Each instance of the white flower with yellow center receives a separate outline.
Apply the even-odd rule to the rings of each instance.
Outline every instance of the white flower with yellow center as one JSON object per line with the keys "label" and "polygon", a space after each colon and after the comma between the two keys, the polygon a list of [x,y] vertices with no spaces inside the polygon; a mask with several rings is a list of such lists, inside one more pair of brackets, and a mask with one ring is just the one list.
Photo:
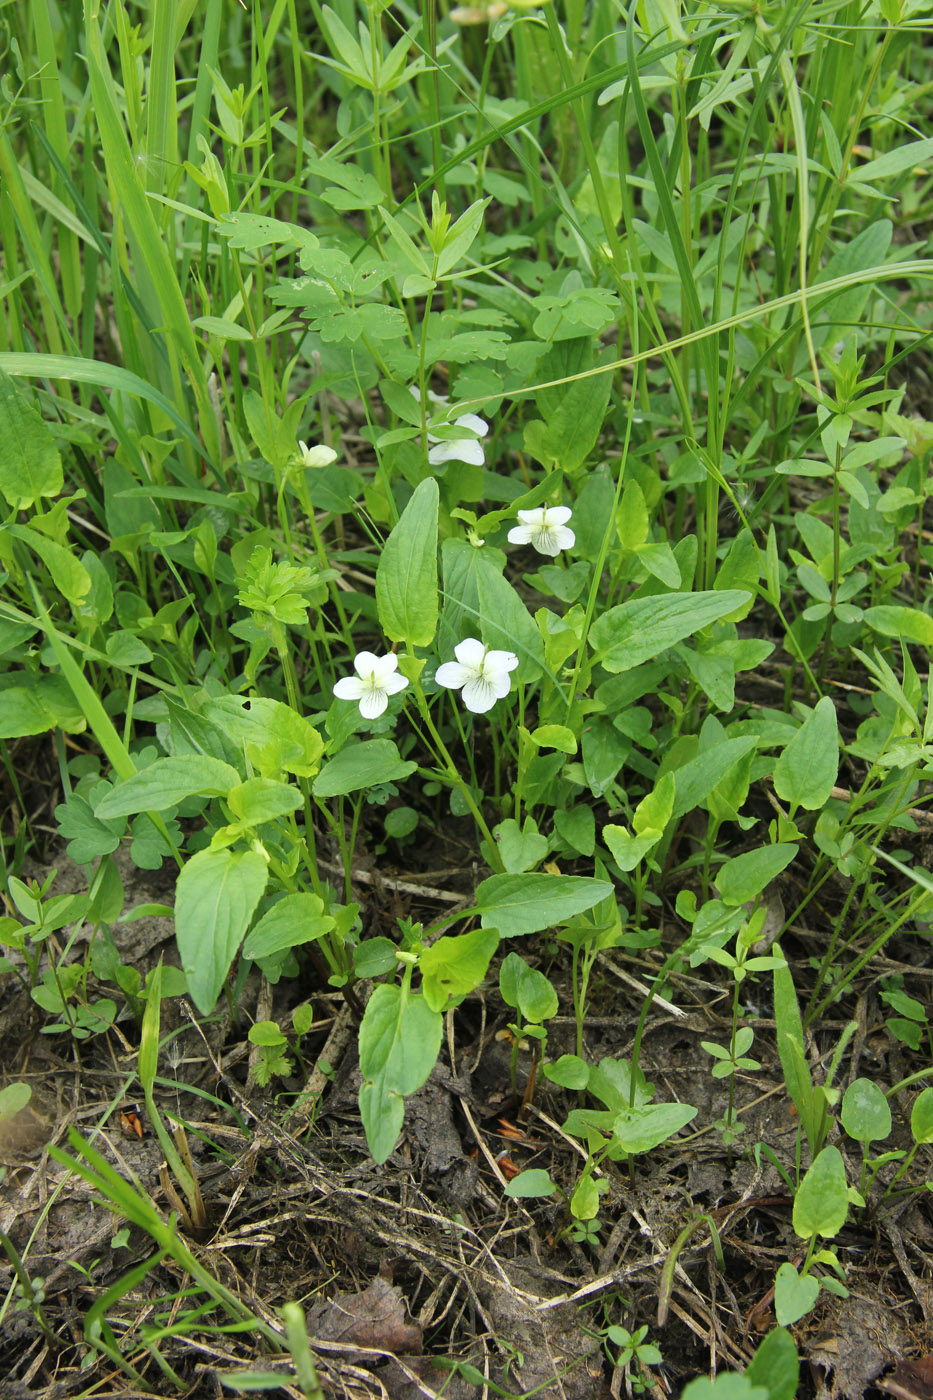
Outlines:
{"label": "white flower with yellow center", "polygon": [[521,523],[509,530],[508,541],[515,544],[531,544],[540,553],[554,557],[563,549],[572,547],[575,542],[575,533],[566,526],[572,515],[571,508],[564,506],[545,506],[534,509],[517,511],[518,518]]}
{"label": "white flower with yellow center", "polygon": [[358,701],[362,717],[375,720],[386,710],[389,696],[404,690],[409,684],[408,680],[397,673],[398,659],[393,653],[383,657],[364,651],[356,655],[353,664],[357,675],[340,679],[333,687],[333,693],[338,699]]}
{"label": "white flower with yellow center", "polygon": [[456,661],[443,663],[437,670],[435,678],[438,684],[446,688],[461,689],[463,702],[469,710],[475,713],[485,713],[501,698],[508,694],[511,684],[510,674],[519,664],[519,657],[509,651],[488,649],[479,639],[467,638],[455,647]]}

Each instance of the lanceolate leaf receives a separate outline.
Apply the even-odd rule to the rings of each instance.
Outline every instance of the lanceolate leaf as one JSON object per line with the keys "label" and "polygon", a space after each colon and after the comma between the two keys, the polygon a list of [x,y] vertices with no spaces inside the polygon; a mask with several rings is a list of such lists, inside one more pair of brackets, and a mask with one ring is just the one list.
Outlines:
{"label": "lanceolate leaf", "polygon": [[380,622],[387,637],[392,641],[427,647],[434,639],[438,614],[437,554],[438,486],[432,477],[419,484],[386,543],[379,561],[376,577],[376,599]]}
{"label": "lanceolate leaf", "polygon": [[482,883],[477,890],[477,904],[481,911],[481,921],[484,927],[495,926],[502,937],[520,936],[556,926],[594,906],[614,892],[611,883],[586,877],[528,873],[494,875]]}
{"label": "lanceolate leaf", "polygon": [[751,595],[745,590],[712,590],[694,593],[679,592],[653,597],[632,599],[604,613],[595,623],[590,634],[590,640],[603,667],[610,672],[623,672],[641,664],[736,610],[750,600]]}
{"label": "lanceolate leaf", "polygon": [[199,1011],[207,1015],[213,1008],[267,882],[268,864],[257,851],[201,850],[185,865],[179,877],[176,890],[175,917],[178,948],[192,997]]}

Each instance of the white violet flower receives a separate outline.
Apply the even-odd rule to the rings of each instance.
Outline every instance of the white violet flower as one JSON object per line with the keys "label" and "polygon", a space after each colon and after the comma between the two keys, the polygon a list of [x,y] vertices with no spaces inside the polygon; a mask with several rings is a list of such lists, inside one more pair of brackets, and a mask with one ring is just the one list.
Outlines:
{"label": "white violet flower", "polygon": [[324,445],[318,445],[310,448],[305,441],[299,440],[298,444],[300,460],[304,468],[322,468],[336,460],[337,454],[332,448]]}
{"label": "white violet flower", "polygon": [[519,665],[519,658],[514,653],[502,650],[491,650],[476,638],[467,638],[455,647],[456,661],[443,663],[437,670],[435,678],[438,684],[446,688],[462,689],[463,702],[469,710],[475,713],[484,713],[509,692],[511,684],[510,673]]}
{"label": "white violet flower", "polygon": [[356,655],[353,663],[356,676],[342,678],[333,686],[333,693],[337,698],[345,700],[358,700],[361,714],[368,719],[378,718],[387,708],[389,696],[397,693],[408,687],[408,680],[397,673],[398,657],[392,654],[380,657],[365,651]]}
{"label": "white violet flower", "polygon": [[[484,465],[485,459],[481,438],[486,436],[490,425],[476,414],[466,413],[456,418],[452,426],[470,431],[480,436],[465,436],[454,439],[441,439],[431,432],[427,434],[430,446],[428,456],[429,465],[436,466],[452,460],[479,466]],[[429,390],[427,396],[430,403],[446,409],[449,405],[449,398]],[[411,385],[410,393],[420,401],[418,389]]]}
{"label": "white violet flower", "polygon": [[540,553],[554,557],[563,549],[572,547],[575,542],[575,533],[566,526],[572,515],[571,508],[564,506],[545,506],[534,509],[517,511],[518,518],[521,523],[509,530],[508,541],[515,544],[531,544]]}

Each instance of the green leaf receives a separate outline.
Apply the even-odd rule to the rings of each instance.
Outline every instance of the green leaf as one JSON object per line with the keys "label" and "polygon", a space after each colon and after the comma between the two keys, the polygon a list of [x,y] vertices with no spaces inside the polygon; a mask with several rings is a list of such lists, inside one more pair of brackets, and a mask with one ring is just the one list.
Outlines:
{"label": "green leaf", "polygon": [[584,1175],[580,1179],[572,1195],[570,1205],[571,1213],[576,1220],[592,1220],[597,1216],[600,1202],[600,1194],[596,1183],[590,1175]]}
{"label": "green leaf", "polygon": [[763,1386],[768,1394],[768,1400],[796,1400],[799,1380],[799,1361],[796,1347],[790,1333],[782,1327],[777,1327],[770,1332],[759,1345],[745,1375],[755,1386]]}
{"label": "green leaf", "polygon": [[[105,821],[98,818],[87,798],[72,791],[64,803],[55,808],[55,813],[60,835],[68,841],[67,855],[79,865],[85,865],[116,850],[126,826],[125,818],[121,817]],[[103,783],[91,791],[91,799],[100,790],[109,791],[109,784]]]}
{"label": "green leaf", "polygon": [[428,647],[435,638],[438,614],[437,556],[438,487],[435,478],[427,478],[418,485],[385,544],[377,566],[376,581],[376,600],[380,624],[390,641]]}
{"label": "green leaf", "polygon": [[842,1124],[849,1136],[862,1143],[883,1140],[891,1133],[892,1117],[888,1102],[884,1094],[874,1082],[864,1077],[851,1082],[844,1095],[840,1113]]}
{"label": "green leaf", "polygon": [[497,927],[501,937],[516,937],[554,927],[591,908],[613,893],[612,883],[585,877],[528,873],[495,875],[480,884],[476,894],[482,925]]}
{"label": "green leaf", "polygon": [[0,492],[13,512],[29,508],[41,498],[58,495],[64,486],[61,459],[51,431],[38,412],[29,404],[12,379],[4,370],[0,369]]}
{"label": "green leaf", "polygon": [[436,1061],[440,1045],[443,1021],[441,1015],[430,1008],[424,998],[403,990],[400,986],[383,984],[376,987],[366,1007],[359,1034],[360,1069],[364,1080],[359,1097],[362,1118],[370,1150],[377,1163],[385,1162],[397,1140],[404,1117],[403,1097],[415,1092],[426,1081]]}
{"label": "green leaf", "polygon": [[778,1322],[783,1326],[789,1326],[811,1311],[816,1302],[819,1292],[819,1281],[811,1275],[800,1276],[790,1262],[781,1265],[777,1272],[774,1293],[775,1312]]}
{"label": "green leaf", "polygon": [[793,1211],[793,1226],[796,1233],[805,1239],[817,1234],[826,1238],[833,1238],[841,1229],[848,1213],[849,1202],[844,1163],[837,1147],[827,1146],[816,1157],[799,1186],[795,1197]]}
{"label": "green leaf", "polygon": [[933,650],[933,617],[917,608],[885,604],[865,608],[863,616],[869,626],[882,635],[925,646],[928,650]]}
{"label": "green leaf", "polygon": [[266,884],[268,875],[267,863],[257,851],[207,850],[199,851],[182,869],[176,886],[175,919],[177,943],[192,998],[203,1015],[211,1012]]}
{"label": "green leaf", "polygon": [[567,726],[556,724],[545,724],[537,727],[530,735],[531,739],[538,747],[552,748],[573,756],[577,751],[577,741],[572,731]]}
{"label": "green leaf", "polygon": [[498,946],[499,938],[497,930],[480,928],[458,936],[443,936],[421,954],[419,961],[424,999],[432,1011],[443,1012],[456,1005],[470,992],[480,985],[486,975],[490,961]]}
{"label": "green leaf", "polygon": [[299,946],[323,937],[335,927],[335,918],[324,914],[324,903],[317,895],[309,893],[288,894],[276,903],[252,928],[246,938],[243,949],[243,956],[256,960],[268,957],[284,949]]}
{"label": "green leaf", "polygon": [[559,1008],[557,993],[548,978],[537,969],[533,968],[517,954],[511,953],[503,960],[499,977],[500,992],[507,1005],[518,1009],[523,1019],[531,1024],[539,1024],[555,1016]]}
{"label": "green leaf", "polygon": [[926,1088],[919,1094],[912,1107],[911,1114],[911,1132],[917,1144],[926,1144],[933,1143],[933,1088]]}
{"label": "green leaf", "polygon": [[[608,372],[589,376],[549,390],[550,398],[546,419],[527,422],[524,432],[524,444],[527,450],[546,467],[553,465],[568,473],[576,472],[584,463],[596,444],[606,415],[613,376]],[[542,372],[547,373],[546,364]]]}
{"label": "green leaf", "polygon": [[786,961],[773,968],[774,1007],[777,1037],[777,1047],[787,1089],[798,1112],[800,1122],[804,1129],[811,1153],[816,1152],[819,1129],[819,1113],[812,1079],[805,1054],[803,1026],[792,975]]}
{"label": "green leaf", "polygon": [[261,697],[245,700],[241,697],[226,695],[208,703],[203,715],[218,726],[228,740],[232,741],[263,777],[275,777],[284,772],[299,777],[312,777],[318,772],[323,751],[323,741],[317,730],[304,718],[283,702]]}
{"label": "green leaf", "polygon": [[240,821],[249,826],[255,826],[287,816],[303,806],[303,796],[295,787],[266,778],[254,777],[232,788],[227,795],[227,801],[233,813]]}
{"label": "green leaf", "polygon": [[13,524],[8,527],[9,533],[24,543],[37,554],[48,569],[56,588],[69,602],[77,607],[91,590],[91,575],[73,552],[29,526]]}
{"label": "green leaf", "polygon": [[186,754],[158,759],[133,777],[117,784],[103,799],[94,813],[102,820],[148,811],[160,812],[174,807],[191,795],[222,796],[239,784],[239,775],[234,767],[222,761],[202,755]]}
{"label": "green leaf", "polygon": [[[0,739],[31,736],[57,727],[73,733],[86,729],[86,720],[65,679],[60,674],[43,674],[37,677],[28,677],[28,685],[12,685],[0,691]],[[26,679],[26,673],[20,672],[15,674]],[[4,679],[11,679],[12,673]]]}
{"label": "green leaf", "polygon": [[544,1074],[549,1080],[563,1087],[579,1091],[587,1087],[590,1073],[589,1067],[581,1057],[571,1054],[564,1054],[551,1064],[544,1064]]}
{"label": "green leaf", "polygon": [[590,642],[605,670],[614,673],[626,671],[648,660],[654,660],[662,652],[744,605],[752,597],[746,590],[711,590],[697,593],[679,592],[653,597],[631,599],[605,612],[595,623],[590,633]]}
{"label": "green leaf", "polygon": [[663,830],[647,831],[638,835],[633,835],[624,828],[616,824],[608,824],[602,828],[601,837],[620,870],[628,872],[635,869],[644,858],[659,842],[663,835]]}
{"label": "green leaf", "polygon": [[349,744],[326,764],[313,785],[314,795],[321,798],[343,795],[388,782],[395,782],[407,777],[418,767],[414,761],[403,761],[394,742],[382,739],[373,739]]}
{"label": "green leaf", "polygon": [[493,834],[498,844],[498,849],[505,871],[509,873],[518,873],[528,870],[542,860],[547,854],[549,844],[547,838],[539,834],[536,822],[528,816],[522,829],[514,819],[507,819],[494,828]]}
{"label": "green leaf", "polygon": [[663,1103],[640,1106],[624,1110],[614,1118],[612,1126],[613,1142],[621,1147],[627,1154],[634,1155],[650,1151],[671,1137],[695,1117],[698,1110],[690,1105],[671,1103]]}
{"label": "green leaf", "polygon": [[554,814],[554,829],[564,842],[581,855],[592,856],[595,850],[595,817],[591,807],[579,804],[569,809],[555,809]]}
{"label": "green leaf", "polygon": [[519,667],[512,673],[515,683],[532,683],[539,678],[544,667],[543,643],[538,629],[519,595],[498,569],[489,555],[482,551],[477,551],[476,580],[480,618],[480,632],[482,641],[490,648],[512,651],[519,656]]}
{"label": "green leaf", "polygon": [[783,750],[775,765],[773,779],[776,794],[791,806],[791,816],[797,805],[809,810],[816,810],[824,806],[830,796],[838,774],[839,754],[839,738],[835,706],[829,697],[824,696]]}
{"label": "green leaf", "polygon": [[675,821],[706,801],[730,771],[749,753],[756,747],[757,739],[753,734],[725,740],[701,751],[686,763],[674,770],[675,782],[675,795],[672,817]]}
{"label": "green leaf", "polygon": [[504,1192],[506,1196],[513,1199],[542,1198],[552,1196],[557,1189],[547,1170],[531,1168],[521,1172],[508,1183]]}
{"label": "green leaf", "polygon": [[28,1084],[17,1082],[6,1085],[0,1092],[0,1124],[17,1114],[28,1105],[32,1095],[32,1089]]}
{"label": "green leaf", "polygon": [[885,154],[851,170],[849,176],[850,181],[864,183],[883,179],[917,167],[917,175],[926,174],[926,168],[933,157],[933,138],[925,138],[902,145],[897,145]]}
{"label": "green leaf", "polygon": [[757,898],[776,877],[787,867],[797,854],[798,847],[792,843],[778,843],[753,850],[725,862],[716,876],[716,882],[721,898],[725,904],[736,907]]}

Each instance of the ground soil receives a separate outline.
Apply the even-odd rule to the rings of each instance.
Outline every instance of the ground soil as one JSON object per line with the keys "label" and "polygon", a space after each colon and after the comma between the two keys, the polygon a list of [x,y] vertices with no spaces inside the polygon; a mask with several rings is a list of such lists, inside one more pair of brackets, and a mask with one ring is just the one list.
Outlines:
{"label": "ground soil", "polygon": [[[767,981],[749,992],[759,1072],[738,1076],[736,1105],[745,1130],[730,1153],[714,1126],[726,1107],[726,1084],[713,1079],[701,1041],[728,1038],[729,990],[720,969],[707,965],[670,983],[648,1019],[642,1064],[660,1099],[697,1106],[696,1120],[678,1137],[627,1166],[605,1163],[598,1241],[574,1242],[565,1197],[512,1201],[503,1188],[518,1169],[542,1166],[569,1195],[583,1163],[583,1148],[561,1127],[576,1098],[539,1075],[530,1100],[531,1049],[520,1049],[515,1090],[496,976],[451,1017],[440,1063],[423,1089],[408,1101],[404,1131],[389,1161],[377,1168],[368,1153],[356,1103],[359,1082],[353,1011],[316,982],[246,982],[235,1024],[224,1007],[205,1023],[182,1002],[165,1003],[162,1034],[177,1030],[160,1063],[162,1111],[183,1119],[210,1224],[188,1243],[198,1259],[258,1316],[277,1325],[277,1308],[294,1298],[304,1307],[325,1393],[407,1400],[438,1395],[471,1400],[485,1381],[509,1394],[568,1400],[634,1392],[603,1336],[608,1325],[643,1326],[665,1359],[646,1376],[650,1395],[676,1397],[694,1376],[743,1368],[774,1321],[771,1291],[779,1264],[802,1259],[787,1185],[757,1143],[792,1167],[798,1130],[777,1057]],[[222,1316],[185,1317],[204,1300],[168,1259],[115,1287],[155,1251],[143,1230],[128,1231],[49,1151],[75,1129],[167,1216],[162,1150],[144,1113],[134,1118],[139,1028],[127,1009],[109,1033],[81,1041],[42,1032],[46,1019],[14,976],[0,980],[2,1077],[32,1086],[31,1106],[0,1126],[0,1223],[33,1279],[42,1278],[47,1336],[30,1310],[18,1309],[12,1268],[0,1269],[0,1399],[157,1395],[216,1396],[242,1370],[287,1371],[253,1332],[219,1330]],[[846,1270],[847,1300],[825,1294],[793,1331],[802,1360],[801,1397],[931,1396],[933,1337],[933,1148],[923,1148],[901,1184],[915,1189],[877,1209],[854,1213],[834,1243]],[[864,1075],[886,1088],[923,1064],[891,1036],[878,995],[879,976],[899,971],[907,992],[928,1006],[933,971],[928,930],[898,935],[809,1041],[810,1062],[818,1080],[848,1019],[858,1021],[839,1084]],[[469,893],[475,876],[462,847],[452,843],[442,864],[437,850],[419,853],[420,868],[391,870],[386,857],[361,861],[354,887],[369,933],[390,933],[400,913],[427,920]],[[598,962],[590,992],[585,1047],[588,1059],[629,1056],[646,978],[660,966],[662,949],[631,957],[616,949]],[[294,1076],[260,1089],[245,1032],[252,1019],[275,1018],[287,1030],[294,1006],[310,1000],[316,1015]],[[145,971],[159,956],[174,961],[171,920],[152,916],[114,926],[123,960]],[[127,908],[172,901],[167,874],[139,871],[121,858]],[[87,1344],[90,1309],[113,1287],[106,1311],[116,1350],[136,1366],[135,1381]],[[802,995],[812,981],[819,931],[808,923],[782,940]],[[541,940],[522,945],[560,988],[562,1010],[572,1006],[566,952]],[[914,1086],[895,1097],[893,1148],[907,1149]],[[573,1018],[564,1014],[549,1024],[548,1057],[575,1049]],[[85,873],[59,854],[55,891],[87,889]],[[681,1230],[703,1213],[707,1218],[681,1248],[667,1289],[663,1269]],[[860,1151],[837,1127],[832,1134],[857,1182]],[[159,1352],[183,1387],[168,1379],[142,1342],[160,1328]],[[671,947],[686,933],[666,905],[659,921]],[[722,1241],[723,1267],[713,1252],[709,1220]],[[274,1396],[299,1394],[284,1381]]]}

